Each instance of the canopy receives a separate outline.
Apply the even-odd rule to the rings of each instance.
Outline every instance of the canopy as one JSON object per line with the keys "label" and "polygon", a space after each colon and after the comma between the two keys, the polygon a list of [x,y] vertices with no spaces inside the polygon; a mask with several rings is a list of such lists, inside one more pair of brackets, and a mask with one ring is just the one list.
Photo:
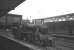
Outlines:
{"label": "canopy", "polygon": [[26,0],[0,0],[0,16],[10,11],[11,10],[13,10],[15,8],[20,4]]}

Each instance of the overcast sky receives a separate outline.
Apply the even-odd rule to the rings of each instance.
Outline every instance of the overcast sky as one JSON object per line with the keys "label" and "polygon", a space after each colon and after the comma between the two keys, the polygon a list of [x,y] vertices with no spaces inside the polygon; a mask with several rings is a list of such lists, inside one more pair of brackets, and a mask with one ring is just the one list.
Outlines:
{"label": "overcast sky", "polygon": [[42,18],[51,17],[55,16],[60,15],[71,13],[74,13],[74,1],[72,0],[26,0],[26,1],[19,5],[15,10],[9,12],[13,14],[18,14],[23,15],[23,19],[24,19],[31,16],[32,19]]}

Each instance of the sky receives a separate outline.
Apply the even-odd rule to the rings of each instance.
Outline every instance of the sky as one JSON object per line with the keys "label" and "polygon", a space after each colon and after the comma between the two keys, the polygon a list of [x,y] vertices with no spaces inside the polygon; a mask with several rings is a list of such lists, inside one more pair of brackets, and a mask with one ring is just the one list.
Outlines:
{"label": "sky", "polygon": [[16,14],[23,15],[23,19],[25,19],[30,18],[28,19],[32,18],[30,19],[36,19],[43,18],[52,17],[56,16],[70,13],[74,13],[74,1],[72,0],[27,0],[21,4],[15,8],[16,9],[11,11],[8,13]]}

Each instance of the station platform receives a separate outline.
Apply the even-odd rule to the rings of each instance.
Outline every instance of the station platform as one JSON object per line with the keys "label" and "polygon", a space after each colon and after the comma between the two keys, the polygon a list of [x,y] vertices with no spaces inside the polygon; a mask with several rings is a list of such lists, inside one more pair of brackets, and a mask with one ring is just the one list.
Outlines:
{"label": "station platform", "polygon": [[[29,48],[29,49],[31,49],[31,50],[43,50],[43,49],[38,48],[38,47],[28,43],[24,41],[21,41],[14,38],[14,36],[12,35],[12,32],[9,31],[5,31],[5,30],[0,30],[0,36],[1,38],[0,39],[1,39],[1,41],[3,40],[4,43],[5,43],[5,44],[2,44],[5,45],[6,44],[6,42],[8,43],[8,42],[12,44],[13,43],[13,46],[16,43],[19,43],[15,45],[22,45],[23,46],[23,49],[25,47]],[[6,42],[4,42],[4,39],[6,40]],[[18,46],[16,46],[17,48]],[[10,42],[9,41],[10,41]],[[2,43],[2,42],[1,42]],[[14,42],[14,43],[13,42]],[[17,49],[16,49],[17,50]],[[21,50],[21,49],[20,50]]]}

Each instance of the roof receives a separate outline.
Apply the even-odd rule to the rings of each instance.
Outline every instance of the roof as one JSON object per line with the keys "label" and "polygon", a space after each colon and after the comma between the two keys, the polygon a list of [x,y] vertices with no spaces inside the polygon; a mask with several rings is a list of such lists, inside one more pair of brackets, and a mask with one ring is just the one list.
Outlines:
{"label": "roof", "polygon": [[0,0],[0,16],[1,16],[5,14],[14,9],[20,4],[26,0]]}
{"label": "roof", "polygon": [[20,4],[26,0],[0,0],[0,9],[4,9],[2,10],[7,9],[11,9],[11,10],[18,6]]}
{"label": "roof", "polygon": [[73,17],[74,15],[74,13],[68,13],[70,14],[65,14],[56,16],[44,18],[38,19],[32,19],[35,20],[44,20],[56,18],[59,18],[68,16]]}
{"label": "roof", "polygon": [[19,16],[17,17],[22,17],[22,15],[14,14],[6,14],[6,16],[11,16],[16,17]]}

